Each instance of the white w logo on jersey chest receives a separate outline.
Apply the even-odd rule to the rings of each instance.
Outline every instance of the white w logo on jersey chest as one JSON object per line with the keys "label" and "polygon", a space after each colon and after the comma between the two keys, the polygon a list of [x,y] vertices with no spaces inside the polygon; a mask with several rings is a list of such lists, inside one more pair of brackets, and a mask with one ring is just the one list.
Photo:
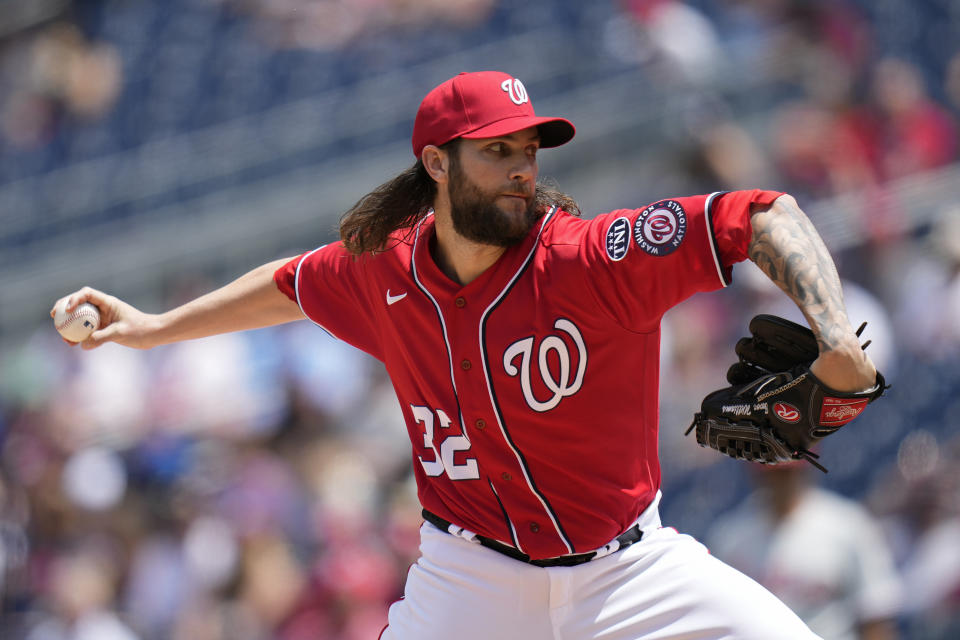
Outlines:
{"label": "white w logo on jersey chest", "polygon": [[[537,361],[540,377],[544,385],[553,395],[542,402],[534,394],[531,369],[536,337],[523,338],[511,344],[504,353],[503,360],[504,369],[509,376],[514,377],[519,375],[522,392],[527,403],[534,411],[544,412],[555,408],[563,398],[576,394],[581,388],[587,361],[587,351],[581,333],[571,321],[560,317],[554,322],[554,327],[568,335],[576,346],[577,350],[576,372],[571,371],[571,355],[566,341],[558,335],[553,334],[541,339],[537,353]],[[550,369],[548,360],[551,351],[555,353],[560,365],[556,379]],[[515,366],[514,361],[521,355],[520,367]]]}

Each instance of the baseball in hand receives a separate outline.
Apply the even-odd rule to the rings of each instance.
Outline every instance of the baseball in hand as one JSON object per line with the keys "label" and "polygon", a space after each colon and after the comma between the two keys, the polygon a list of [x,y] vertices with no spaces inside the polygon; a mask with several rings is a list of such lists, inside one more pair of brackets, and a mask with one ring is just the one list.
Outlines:
{"label": "baseball in hand", "polygon": [[66,339],[72,342],[83,342],[99,327],[100,321],[99,309],[94,305],[88,302],[81,303],[68,315],[65,310],[66,300],[57,305],[54,314],[54,322],[56,330]]}

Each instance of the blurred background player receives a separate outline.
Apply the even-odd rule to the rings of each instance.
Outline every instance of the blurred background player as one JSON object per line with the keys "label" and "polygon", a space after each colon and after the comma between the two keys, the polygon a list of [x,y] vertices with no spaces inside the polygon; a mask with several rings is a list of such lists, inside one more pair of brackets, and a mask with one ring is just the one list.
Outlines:
{"label": "blurred background player", "polygon": [[899,637],[896,622],[903,596],[900,580],[882,528],[873,516],[859,504],[815,485],[815,477],[807,465],[791,463],[772,467],[756,465],[749,472],[757,489],[738,507],[718,520],[705,540],[713,554],[759,581],[785,602],[821,637],[839,640],[892,640]]}

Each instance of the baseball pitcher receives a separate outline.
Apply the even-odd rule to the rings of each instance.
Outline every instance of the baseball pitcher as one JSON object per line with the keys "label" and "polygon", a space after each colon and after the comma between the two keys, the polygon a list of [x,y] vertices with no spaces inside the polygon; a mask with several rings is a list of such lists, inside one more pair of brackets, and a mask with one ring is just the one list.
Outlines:
{"label": "baseball pitcher", "polygon": [[[362,198],[341,220],[341,241],[257,268],[229,285],[163,314],[149,314],[89,287],[65,297],[68,309],[88,300],[101,308],[101,326],[82,346],[90,349],[109,341],[140,348],[305,318],[385,363],[404,414],[423,515],[421,558],[409,571],[403,599],[391,606],[383,640],[598,639],[801,639],[816,638],[791,611],[755,582],[715,559],[695,539],[661,526],[658,510],[661,474],[657,453],[660,320],[667,310],[693,294],[727,286],[733,263],[750,258],[799,305],[812,329],[815,348],[809,362],[786,361],[784,372],[755,367],[727,393],[735,399],[700,415],[696,436],[702,444],[767,464],[809,456],[809,444],[829,432],[820,424],[831,399],[841,398],[855,415],[829,407],[848,422],[884,387],[847,319],[836,270],[820,238],[792,196],[758,189],[673,198],[582,219],[572,198],[537,183],[539,151],[571,141],[575,127],[563,118],[538,117],[522,82],[505,73],[490,71],[458,74],[427,93],[416,115],[412,141],[415,165]],[[802,426],[790,432],[777,419],[782,415]],[[777,414],[776,402],[796,410]]]}

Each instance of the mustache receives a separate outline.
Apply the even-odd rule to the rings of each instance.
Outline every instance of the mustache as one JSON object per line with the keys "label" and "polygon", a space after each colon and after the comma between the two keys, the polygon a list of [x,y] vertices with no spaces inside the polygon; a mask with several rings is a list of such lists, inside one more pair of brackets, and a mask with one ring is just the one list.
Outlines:
{"label": "mustache", "polygon": [[512,181],[508,187],[501,192],[518,195],[528,198],[532,197],[535,193],[535,188],[528,183],[517,181]]}

